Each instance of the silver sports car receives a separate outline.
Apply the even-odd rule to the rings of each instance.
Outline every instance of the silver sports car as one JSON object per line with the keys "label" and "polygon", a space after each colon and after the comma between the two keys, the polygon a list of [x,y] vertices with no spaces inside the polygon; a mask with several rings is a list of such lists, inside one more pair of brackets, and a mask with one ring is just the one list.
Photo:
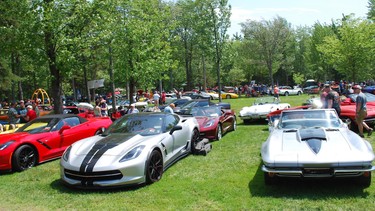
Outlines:
{"label": "silver sports car", "polygon": [[355,133],[348,129],[347,125],[340,120],[335,110],[329,109],[308,109],[304,110],[287,110],[283,111],[279,119],[275,121],[275,124],[267,140],[262,144],[261,153],[263,164],[262,169],[264,173],[265,184],[275,184],[280,177],[319,178],[342,177],[354,177],[362,187],[369,187],[371,183],[371,171],[375,170],[372,164],[374,157],[374,152],[369,142],[359,136]]}
{"label": "silver sports car", "polygon": [[199,140],[199,125],[194,117],[182,117],[175,114],[156,112],[158,113],[141,113],[126,115],[112,124],[103,134],[82,140],[71,145],[64,153],[61,160],[61,179],[65,185],[81,188],[93,188],[123,186],[155,182],[161,179],[164,171],[175,162],[193,152]]}

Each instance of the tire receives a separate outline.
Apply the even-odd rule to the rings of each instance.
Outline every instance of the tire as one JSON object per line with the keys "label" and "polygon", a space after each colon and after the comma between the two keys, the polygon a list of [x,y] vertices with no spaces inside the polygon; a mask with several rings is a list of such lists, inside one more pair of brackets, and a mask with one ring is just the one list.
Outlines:
{"label": "tire", "polygon": [[221,140],[222,136],[222,129],[220,124],[218,124],[216,132],[216,140],[219,141]]}
{"label": "tire", "polygon": [[234,118],[232,125],[232,131],[236,131],[237,127],[237,125],[236,118]]}
{"label": "tire", "polygon": [[95,133],[95,135],[98,135],[103,133],[105,129],[106,128],[102,128],[98,129]]}
{"label": "tire", "polygon": [[278,183],[278,179],[277,176],[270,176],[268,172],[264,172],[264,179],[265,185],[274,185]]}
{"label": "tire", "polygon": [[299,96],[302,94],[299,90],[297,93],[298,97]]}
{"label": "tire", "polygon": [[28,145],[23,145],[16,149],[12,157],[12,167],[14,171],[16,171],[20,172],[28,169],[36,165],[37,163],[37,154],[36,150],[32,147]]}
{"label": "tire", "polygon": [[226,95],[226,99],[231,99],[231,96],[230,95]]}
{"label": "tire", "polygon": [[158,181],[162,178],[163,172],[164,171],[162,154],[157,150],[153,150],[149,158],[146,163],[146,182],[147,184],[151,184]]}
{"label": "tire", "polygon": [[243,122],[245,124],[249,124],[250,122],[250,120],[248,119],[244,119]]}
{"label": "tire", "polygon": [[358,185],[364,188],[366,188],[370,187],[371,183],[371,170],[370,172],[366,172],[361,176],[358,178],[357,178],[358,180],[357,181]]}
{"label": "tire", "polygon": [[196,129],[194,129],[193,132],[191,140],[191,153],[195,154],[198,150],[196,148],[198,144],[198,143],[200,140],[200,135],[198,130]]}
{"label": "tire", "polygon": [[290,93],[286,92],[285,91],[284,96],[289,96],[289,94]]}

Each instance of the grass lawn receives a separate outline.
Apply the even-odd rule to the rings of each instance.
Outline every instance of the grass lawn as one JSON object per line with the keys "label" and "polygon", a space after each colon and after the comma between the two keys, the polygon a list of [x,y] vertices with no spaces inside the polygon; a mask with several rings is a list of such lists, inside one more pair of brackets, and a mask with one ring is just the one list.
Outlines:
{"label": "grass lawn", "polygon": [[[261,122],[244,125],[238,117],[238,127],[237,131],[226,134],[221,141],[212,142],[214,149],[206,156],[195,156],[191,155],[178,162],[166,171],[160,181],[152,185],[114,190],[96,191],[89,191],[69,189],[59,183],[59,160],[49,162],[20,173],[0,174],[0,195],[1,201],[0,210],[286,210],[370,210],[375,209],[375,186],[374,181],[371,187],[364,189],[358,187],[350,180],[315,180],[309,181],[287,180],[275,186],[265,186],[261,169],[260,147],[269,134],[266,122]],[[256,98],[241,98],[222,101],[231,103],[237,114],[243,106],[250,106]],[[281,101],[289,103],[293,106],[300,105],[309,97],[308,95],[281,97]],[[369,140],[374,143],[375,139],[373,135]]]}

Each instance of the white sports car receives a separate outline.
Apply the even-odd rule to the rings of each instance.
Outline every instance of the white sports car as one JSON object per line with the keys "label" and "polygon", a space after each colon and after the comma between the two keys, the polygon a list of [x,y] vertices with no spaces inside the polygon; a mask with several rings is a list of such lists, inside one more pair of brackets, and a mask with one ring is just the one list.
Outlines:
{"label": "white sports car", "polygon": [[275,121],[275,125],[268,138],[262,145],[261,152],[263,163],[262,169],[264,173],[265,184],[274,184],[282,177],[311,178],[328,178],[349,177],[356,178],[359,184],[363,187],[368,187],[371,183],[371,173],[375,168],[372,164],[375,157],[370,143],[353,132],[349,130],[346,124],[342,122],[333,109],[306,109],[304,110],[287,110],[283,111],[279,119]]}
{"label": "white sports car", "polygon": [[267,115],[271,112],[278,110],[280,110],[291,107],[289,103],[280,103],[276,101],[274,97],[263,97],[261,98],[257,98],[252,106],[248,107],[243,107],[240,112],[239,116],[243,121],[244,123],[248,123],[252,120],[266,119]]}
{"label": "white sports car", "polygon": [[65,185],[81,188],[95,188],[134,185],[145,183],[152,183],[160,180],[165,170],[175,162],[194,151],[199,140],[199,125],[194,117],[182,117],[175,114],[163,113],[139,113],[127,115],[118,120],[109,127],[103,134],[82,140],[70,146],[64,153],[61,160],[61,179]]}

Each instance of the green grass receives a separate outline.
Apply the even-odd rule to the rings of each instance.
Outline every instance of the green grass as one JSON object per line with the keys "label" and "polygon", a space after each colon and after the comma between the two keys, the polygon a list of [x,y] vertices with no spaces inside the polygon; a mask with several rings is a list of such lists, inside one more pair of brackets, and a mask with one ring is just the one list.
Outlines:
{"label": "green grass", "polygon": [[[93,191],[76,190],[67,188],[59,183],[59,160],[54,161],[40,165],[24,172],[0,175],[0,196],[1,200],[0,210],[285,210],[366,210],[375,208],[375,196],[374,181],[370,188],[364,189],[359,188],[351,180],[322,180],[301,182],[297,180],[285,181],[275,186],[265,186],[261,169],[260,147],[262,143],[268,136],[268,129],[265,122],[254,123],[245,125],[238,118],[238,130],[225,135],[221,141],[212,142],[214,149],[206,156],[189,156],[175,164],[165,172],[161,181],[151,185],[134,188],[125,188],[117,190]],[[250,106],[256,98],[241,98],[223,101],[231,103],[233,109],[238,113],[243,106]],[[281,97],[282,102],[288,102],[293,106],[302,104],[308,97],[307,95],[297,96]],[[372,144],[375,139],[371,137]]]}

